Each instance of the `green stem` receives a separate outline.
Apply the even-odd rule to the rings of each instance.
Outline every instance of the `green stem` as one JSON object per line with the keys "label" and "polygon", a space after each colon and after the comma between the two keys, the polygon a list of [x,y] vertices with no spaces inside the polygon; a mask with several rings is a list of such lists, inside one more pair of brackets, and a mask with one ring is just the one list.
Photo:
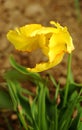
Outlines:
{"label": "green stem", "polygon": [[57,105],[55,107],[55,124],[56,122],[55,126],[55,130],[58,130],[58,116]]}
{"label": "green stem", "polygon": [[24,116],[20,113],[18,113],[18,116],[25,130],[29,130],[28,129]]}
{"label": "green stem", "polygon": [[81,16],[80,9],[80,5],[79,0],[74,0],[75,2],[75,7],[76,11],[77,19],[80,24],[81,21]]}
{"label": "green stem", "polygon": [[63,106],[65,106],[67,101],[67,99],[69,88],[70,81],[71,79],[70,80],[71,68],[71,64],[72,54],[69,54],[68,58],[68,62],[67,73],[67,77],[65,89],[64,101]]}

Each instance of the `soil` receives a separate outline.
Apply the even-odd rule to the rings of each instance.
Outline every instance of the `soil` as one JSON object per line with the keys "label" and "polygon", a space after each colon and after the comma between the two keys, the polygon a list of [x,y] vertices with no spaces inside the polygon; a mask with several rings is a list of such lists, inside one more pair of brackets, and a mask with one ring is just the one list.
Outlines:
{"label": "soil", "polygon": [[[25,52],[26,53],[17,52],[13,46],[9,43],[6,37],[6,35],[9,29],[14,29],[15,27],[19,27],[25,25],[29,23],[38,23],[42,24],[46,26],[49,26],[49,21],[52,20],[53,20],[60,23],[61,25],[69,27],[68,28],[68,29],[72,36],[74,45],[75,46],[75,50],[73,51],[72,68],[73,73],[75,81],[78,83],[82,83],[82,1],[80,0],[79,0],[80,10],[80,18],[77,17],[77,9],[75,8],[75,4],[74,0],[30,0],[0,0],[0,82],[4,81],[3,80],[1,76],[2,76],[4,72],[10,68],[11,66],[9,62],[9,57],[12,53],[13,54],[18,62],[22,65],[30,67],[34,65],[37,62],[41,62],[43,58],[39,51],[29,55],[29,54]],[[46,73],[51,73],[56,79],[58,82],[60,79],[60,83],[63,84],[65,83],[66,79],[66,75],[67,59],[67,55],[66,55],[61,63],[57,66],[47,71],[41,73],[42,75],[46,75]],[[1,123],[0,125],[0,130],[7,129],[5,128],[1,127]]]}

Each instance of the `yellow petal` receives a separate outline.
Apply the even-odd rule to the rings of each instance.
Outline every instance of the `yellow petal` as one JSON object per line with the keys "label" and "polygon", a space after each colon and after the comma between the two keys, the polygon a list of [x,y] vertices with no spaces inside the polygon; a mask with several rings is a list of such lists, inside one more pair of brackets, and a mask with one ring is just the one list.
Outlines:
{"label": "yellow petal", "polygon": [[46,36],[42,34],[43,35],[39,35],[39,46],[41,49],[43,54],[47,56],[48,56],[49,49],[47,43],[48,45],[48,40],[46,44]]}
{"label": "yellow petal", "polygon": [[26,51],[30,52],[38,48],[38,45],[37,41],[38,37],[32,37],[34,38],[28,37],[24,37],[24,36],[20,34],[20,35],[15,31],[9,31],[9,33],[7,35],[8,40],[14,45],[17,50]]}
{"label": "yellow petal", "polygon": [[[40,29],[41,27],[42,29],[42,25],[38,24],[29,24],[25,26],[19,28],[20,33],[26,37],[31,36],[33,35],[31,34],[35,31]],[[34,36],[35,36],[35,35],[34,34]]]}
{"label": "yellow petal", "polygon": [[61,54],[63,53],[61,52],[66,53],[66,47],[63,45],[59,45],[59,48],[57,45],[56,47],[51,49],[49,52],[49,60],[50,62],[54,62],[57,56]]}
{"label": "yellow petal", "polygon": [[39,24],[31,24],[18,28],[17,28],[13,31],[14,30],[9,31],[7,35],[8,40],[14,45],[17,50],[32,52],[32,51],[37,49],[39,48],[41,49],[43,54],[46,55],[49,60],[48,62],[37,64],[36,62],[36,66],[33,68],[26,68],[30,71],[35,72],[40,72],[51,68],[60,63],[63,57],[63,56],[66,52],[71,53],[74,48],[72,39],[66,27],[62,27],[59,23],[55,23],[54,21],[49,22],[53,25],[55,26],[53,27],[46,27]]}
{"label": "yellow petal", "polygon": [[52,37],[50,38],[49,47],[50,48],[55,48],[55,46],[58,46],[56,45],[61,46],[62,45],[63,47],[63,45],[67,47],[67,52],[70,53],[71,53],[71,52],[74,48],[72,39],[68,31],[66,29],[64,30],[59,30],[59,32],[57,33],[53,33]]}
{"label": "yellow petal", "polygon": [[58,30],[56,28],[50,27],[43,27],[39,29],[34,31],[33,32],[31,35],[32,36],[39,35],[43,35],[50,34],[51,32],[51,34],[55,32],[55,34]]}
{"label": "yellow petal", "polygon": [[38,43],[39,45],[38,41],[40,41],[36,39],[38,39],[38,36],[34,37],[31,37],[31,34],[33,31],[41,28],[41,25],[39,24],[29,24],[31,25],[27,25],[19,28],[20,29],[16,28],[15,30],[10,30],[7,35],[8,40],[14,45],[17,50],[25,51],[29,51],[29,52],[38,48]]}
{"label": "yellow petal", "polygon": [[63,28],[60,24],[53,21],[50,21],[50,25],[51,24],[58,28],[63,29]]}

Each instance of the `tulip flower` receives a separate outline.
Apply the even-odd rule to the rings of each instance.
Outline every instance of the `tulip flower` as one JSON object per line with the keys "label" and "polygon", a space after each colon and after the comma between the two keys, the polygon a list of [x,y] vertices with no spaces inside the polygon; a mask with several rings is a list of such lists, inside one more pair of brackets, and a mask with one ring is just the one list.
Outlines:
{"label": "tulip flower", "polygon": [[40,48],[42,52],[48,59],[48,61],[47,62],[37,63],[36,62],[36,66],[33,68],[25,68],[28,70],[32,72],[39,72],[50,69],[51,68],[55,66],[61,62],[65,53],[71,53],[73,51],[74,47],[73,43],[72,38],[67,29],[67,27],[63,27],[58,23],[53,22],[55,21],[51,21],[50,24],[54,26],[48,27],[43,26],[40,24],[29,24],[19,28],[14,29],[16,30],[11,30],[7,33],[7,37],[10,42],[14,45],[16,49],[25,52],[23,51],[32,52]]}

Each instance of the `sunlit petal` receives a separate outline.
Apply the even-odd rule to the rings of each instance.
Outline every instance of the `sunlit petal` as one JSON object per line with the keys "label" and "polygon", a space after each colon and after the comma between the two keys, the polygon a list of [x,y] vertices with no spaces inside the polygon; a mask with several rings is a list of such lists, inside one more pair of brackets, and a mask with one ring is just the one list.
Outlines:
{"label": "sunlit petal", "polygon": [[10,30],[7,35],[8,40],[14,45],[17,50],[31,52],[37,49],[40,49],[44,55],[45,57],[46,55],[48,60],[49,61],[38,64],[36,62],[36,66],[33,68],[26,68],[30,71],[35,72],[40,72],[51,68],[55,66],[60,63],[65,53],[71,53],[74,48],[74,47],[71,35],[69,33],[67,27],[64,27],[59,24],[60,23],[54,23],[56,22],[52,21],[49,23],[54,26],[52,27],[46,27],[39,24],[29,24],[25,26],[18,28],[17,28],[14,30]]}

